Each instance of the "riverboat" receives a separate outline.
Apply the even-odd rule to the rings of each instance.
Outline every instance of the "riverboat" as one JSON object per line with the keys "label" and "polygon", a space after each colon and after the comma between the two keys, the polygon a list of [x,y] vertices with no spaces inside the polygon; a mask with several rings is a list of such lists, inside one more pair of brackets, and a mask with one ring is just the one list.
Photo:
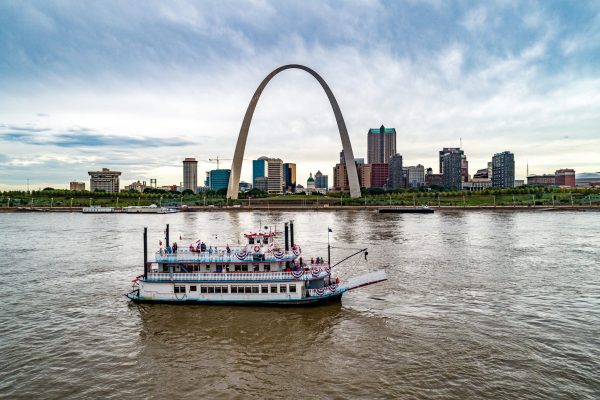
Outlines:
{"label": "riverboat", "polygon": [[97,205],[93,205],[91,206],[82,208],[82,213],[94,213],[92,214],[101,213],[111,213],[115,212],[115,208],[113,207],[105,207]]}
{"label": "riverboat", "polygon": [[148,206],[129,206],[123,208],[123,212],[135,214],[139,213],[148,214],[159,214],[176,213],[180,211],[175,208],[164,207],[162,206],[158,206],[155,204]]}
{"label": "riverboat", "polygon": [[[168,225],[166,231],[166,247],[158,250],[153,261],[148,261],[147,248],[147,228],[144,229],[144,273],[133,280],[132,289],[126,296],[136,303],[210,304],[259,305],[313,305],[340,301],[343,294],[350,290],[387,280],[385,271],[376,271],[342,281],[332,273],[333,267],[329,261],[330,247],[328,243],[328,260],[318,257],[304,258],[301,247],[294,242],[293,221],[284,225],[284,244],[277,242],[282,233],[264,230],[244,235],[245,243],[238,245],[211,246],[199,240],[186,248],[179,248],[169,242]],[[366,259],[366,248],[345,259],[364,253]]]}

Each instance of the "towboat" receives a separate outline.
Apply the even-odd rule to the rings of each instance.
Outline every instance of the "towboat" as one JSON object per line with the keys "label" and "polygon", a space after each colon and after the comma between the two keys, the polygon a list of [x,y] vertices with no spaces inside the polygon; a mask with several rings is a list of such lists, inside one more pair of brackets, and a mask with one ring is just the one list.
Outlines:
{"label": "towboat", "polygon": [[[144,272],[132,281],[132,288],[127,297],[137,303],[209,304],[262,305],[314,305],[340,301],[343,294],[350,290],[387,280],[385,271],[376,271],[345,280],[336,276],[334,268],[340,263],[332,265],[329,260],[330,248],[328,243],[328,258],[303,256],[301,246],[294,242],[293,221],[284,225],[284,244],[278,242],[281,232],[266,230],[245,234],[243,243],[239,245],[210,245],[199,240],[184,248],[169,243],[168,224],[166,229],[165,248],[161,248],[154,254],[154,260],[148,260],[147,249],[147,228],[144,229]],[[343,260],[366,252],[365,248]]]}

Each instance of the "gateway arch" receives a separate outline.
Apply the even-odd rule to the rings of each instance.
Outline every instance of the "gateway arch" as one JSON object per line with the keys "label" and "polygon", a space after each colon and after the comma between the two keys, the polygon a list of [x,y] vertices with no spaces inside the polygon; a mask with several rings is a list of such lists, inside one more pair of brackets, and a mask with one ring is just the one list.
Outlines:
{"label": "gateway arch", "polygon": [[241,168],[248,134],[253,115],[259,99],[264,89],[273,77],[283,71],[289,69],[299,69],[308,72],[320,83],[328,98],[334,113],[342,143],[351,197],[356,198],[361,196],[357,170],[347,129],[339,106],[330,88],[320,75],[313,70],[305,66],[297,64],[288,64],[280,67],[272,71],[261,83],[256,90],[250,102],[244,117],[240,130],[233,159],[227,193],[227,197],[233,199],[237,199],[238,197]]}

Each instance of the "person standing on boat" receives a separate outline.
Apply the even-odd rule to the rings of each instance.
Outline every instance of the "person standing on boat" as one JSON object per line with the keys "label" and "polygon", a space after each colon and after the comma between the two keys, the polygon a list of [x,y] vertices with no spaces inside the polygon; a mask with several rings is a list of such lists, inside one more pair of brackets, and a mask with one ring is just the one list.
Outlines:
{"label": "person standing on boat", "polygon": [[178,246],[176,242],[174,242],[173,245],[173,253],[176,254],[177,252],[177,250]]}

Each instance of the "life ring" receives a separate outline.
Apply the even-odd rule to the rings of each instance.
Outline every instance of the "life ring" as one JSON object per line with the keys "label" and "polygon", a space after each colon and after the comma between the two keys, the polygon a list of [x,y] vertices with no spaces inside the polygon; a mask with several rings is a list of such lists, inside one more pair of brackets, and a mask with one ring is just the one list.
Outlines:
{"label": "life ring", "polygon": [[254,245],[254,250],[255,252],[259,252],[260,250],[260,245],[256,245],[255,247]]}

